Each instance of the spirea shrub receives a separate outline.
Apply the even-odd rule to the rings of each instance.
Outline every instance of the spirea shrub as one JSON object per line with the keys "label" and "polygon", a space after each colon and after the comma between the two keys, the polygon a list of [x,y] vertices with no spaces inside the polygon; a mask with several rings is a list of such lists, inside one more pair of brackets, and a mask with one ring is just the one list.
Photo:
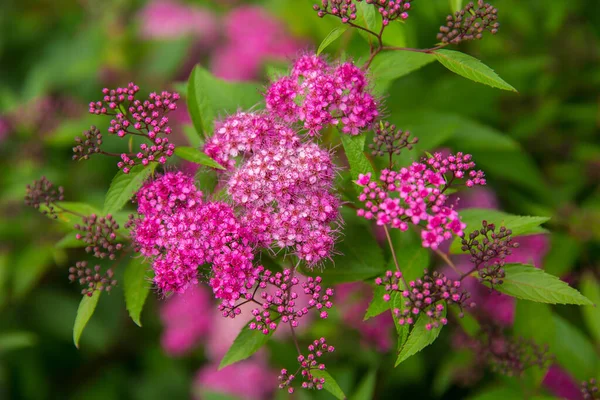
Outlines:
{"label": "spirea shrub", "polygon": [[[84,162],[92,157],[113,157],[118,171],[107,193],[103,211],[91,212],[88,206],[66,201],[63,189],[42,178],[27,187],[26,203],[52,218],[72,224],[74,238],[92,257],[114,261],[110,269],[81,260],[69,269],[69,280],[81,286],[82,299],[74,333],[75,345],[101,294],[118,285],[114,272],[122,260],[128,260],[123,284],[128,312],[137,324],[150,286],[161,299],[186,293],[201,310],[179,302],[169,303],[162,316],[169,329],[163,342],[170,353],[181,354],[209,332],[211,306],[224,318],[248,321],[220,363],[220,369],[254,355],[275,333],[286,330],[298,353],[294,364],[277,366],[280,375],[273,374],[272,385],[293,394],[296,389],[325,389],[340,399],[346,397],[327,368],[327,360],[335,357],[334,344],[321,335],[304,343],[300,328],[333,315],[361,333],[361,342],[385,352],[397,352],[396,366],[434,342],[445,325],[454,325],[454,347],[470,351],[475,369],[489,368],[496,373],[521,376],[533,369],[546,369],[554,359],[548,344],[509,331],[515,300],[544,303],[588,305],[592,302],[566,283],[529,264],[535,249],[516,259],[511,257],[528,235],[543,233],[547,218],[516,216],[485,208],[462,208],[461,199],[489,181],[484,170],[477,168],[477,158],[456,147],[456,152],[421,147],[417,137],[391,123],[385,104],[385,82],[373,71],[392,70],[410,59],[414,68],[436,60],[453,72],[479,83],[512,91],[512,87],[477,59],[447,47],[498,32],[498,10],[483,1],[468,4],[443,21],[435,46],[423,49],[390,46],[385,35],[394,24],[413,23],[410,15],[429,5],[403,0],[324,0],[313,6],[319,17],[339,19],[343,26],[366,37],[370,46],[362,58],[331,59],[313,52],[299,53],[287,70],[276,76],[259,93],[251,86],[220,81],[198,66],[191,74],[187,94],[164,91],[141,96],[142,89],[133,83],[114,89],[105,88],[89,103],[88,112],[108,121],[106,133],[93,126],[74,142],[73,159]],[[193,148],[173,145],[170,113],[180,107],[183,96],[202,145]],[[200,165],[200,172],[195,176],[179,168],[175,156]],[[106,152],[104,134],[123,139],[120,152]],[[209,365],[198,376],[200,382],[223,380]],[[592,379],[582,387],[587,398],[597,398],[597,385]],[[320,46],[319,53],[345,30],[337,27]],[[194,324],[178,325],[183,314],[199,313]],[[396,62],[386,66],[383,55],[398,54]],[[123,210],[129,202],[135,209],[129,214]],[[430,253],[440,264],[429,265]],[[359,293],[359,301],[351,302],[351,295]],[[262,386],[256,393],[271,393]],[[373,299],[367,304],[365,290]],[[337,290],[343,299],[338,306]]]}

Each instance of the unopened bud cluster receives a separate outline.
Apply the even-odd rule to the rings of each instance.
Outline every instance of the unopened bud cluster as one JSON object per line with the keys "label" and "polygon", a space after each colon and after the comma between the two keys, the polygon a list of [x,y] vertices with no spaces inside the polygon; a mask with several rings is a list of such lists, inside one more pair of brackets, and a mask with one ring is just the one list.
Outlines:
{"label": "unopened bud cluster", "polygon": [[42,213],[47,215],[52,218],[57,219],[56,201],[64,201],[64,191],[63,187],[54,188],[54,184],[45,177],[42,177],[38,180],[34,181],[31,185],[27,185],[26,189],[25,204],[39,210],[41,205],[45,205],[45,209],[41,210]]}
{"label": "unopened bud cluster", "polygon": [[[322,0],[320,5],[316,4],[312,7],[317,12],[319,17],[323,17],[326,15],[332,15],[340,18],[343,23],[349,23],[357,18],[357,13],[356,2],[362,2],[363,0]],[[399,19],[408,19],[408,11],[411,7],[410,0],[364,0],[368,4],[373,5],[382,17],[382,22],[385,27],[392,21]]]}
{"label": "unopened bud cluster", "polygon": [[596,379],[593,378],[588,381],[582,383],[581,387],[582,395],[585,400],[595,400],[600,399],[600,390]]}
{"label": "unopened bud cluster", "polygon": [[478,0],[476,5],[472,2],[468,3],[465,8],[447,17],[446,25],[440,27],[440,31],[436,38],[443,43],[457,44],[463,41],[467,41],[477,39],[482,39],[484,31],[488,31],[492,34],[496,34],[499,27],[497,20],[497,9],[488,3],[484,3],[483,0]]}
{"label": "unopened bud cluster", "polygon": [[306,356],[302,355],[298,355],[299,368],[295,374],[289,374],[286,369],[282,369],[280,375],[278,376],[280,389],[287,388],[290,394],[294,392],[294,389],[291,385],[299,373],[301,374],[302,383],[301,388],[322,390],[325,383],[325,378],[315,376],[312,371],[319,370],[326,370],[325,365],[318,360],[326,353],[331,353],[335,350],[333,346],[328,345],[325,338],[322,337],[315,341],[307,347],[309,352]]}
{"label": "unopened bud cluster", "polygon": [[122,249],[122,244],[117,243],[117,232],[119,228],[119,224],[114,220],[113,216],[109,214],[105,217],[99,217],[94,214],[82,218],[82,224],[76,224],[73,228],[82,232],[76,234],[76,239],[83,241],[86,245],[85,250],[89,253],[93,253],[94,257],[102,259],[107,257],[111,260],[114,260],[118,251]]}
{"label": "unopened bud cluster", "polygon": [[405,299],[402,309],[396,308],[392,310],[396,317],[399,325],[413,325],[419,316],[424,313],[430,321],[426,324],[426,329],[430,330],[447,324],[444,302],[450,305],[455,304],[462,310],[465,306],[474,307],[475,303],[469,301],[470,295],[467,291],[460,289],[462,282],[449,279],[443,274],[435,271],[431,274],[425,269],[423,278],[408,283],[408,288],[403,284],[401,272],[387,271],[384,277],[375,279],[376,284],[384,287],[387,293],[383,295],[384,301],[390,301],[393,294],[397,292]]}
{"label": "unopened bud cluster", "polygon": [[110,292],[117,282],[113,277],[114,275],[112,269],[109,268],[105,273],[102,273],[100,265],[95,265],[93,269],[88,267],[88,263],[85,261],[81,261],[76,263],[74,267],[69,268],[69,280],[73,282],[77,281],[80,285],[85,287],[81,290],[81,294],[91,296],[95,290]]}
{"label": "unopened bud cluster", "polygon": [[469,239],[462,238],[462,251],[470,253],[470,262],[474,264],[481,281],[487,281],[493,286],[502,284],[505,276],[504,268],[505,262],[505,258],[512,253],[512,249],[519,247],[518,243],[514,242],[511,236],[512,231],[503,226],[499,228],[497,233],[495,224],[489,224],[484,219],[481,230],[476,230],[469,234]]}
{"label": "unopened bud cluster", "polygon": [[[140,87],[131,82],[127,87],[113,89],[103,88],[103,100],[89,103],[89,113],[97,115],[108,115],[112,117],[108,130],[109,134],[115,134],[122,138],[128,135],[141,136],[150,142],[142,143],[137,152],[117,154],[121,160],[117,165],[124,173],[128,173],[134,165],[147,165],[152,162],[166,163],[167,158],[174,154],[174,145],[170,143],[167,137],[171,132],[167,114],[177,108],[176,103],[180,98],[179,94],[164,91],[159,94],[151,93],[146,101],[135,99]],[[84,132],[84,137],[77,140],[77,144],[73,149],[75,159],[85,159],[96,153],[111,154],[102,152],[99,147],[102,143],[102,137],[96,128],[92,127],[90,131]]]}
{"label": "unopened bud cluster", "polygon": [[396,126],[387,122],[382,122],[376,127],[373,142],[369,147],[372,151],[372,156],[383,156],[384,154],[388,154],[390,158],[394,155],[399,155],[404,148],[411,150],[418,141],[417,137],[410,138],[410,132],[408,131],[396,130]]}

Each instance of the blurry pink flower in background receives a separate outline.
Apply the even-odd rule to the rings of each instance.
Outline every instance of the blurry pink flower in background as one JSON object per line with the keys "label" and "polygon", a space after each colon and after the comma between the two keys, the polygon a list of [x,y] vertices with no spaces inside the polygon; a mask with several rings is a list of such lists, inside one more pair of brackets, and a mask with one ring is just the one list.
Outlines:
{"label": "blurry pink flower in background", "polygon": [[562,399],[573,400],[581,400],[583,397],[579,386],[573,378],[559,366],[554,363],[549,369],[543,381],[543,385],[556,396]]}
{"label": "blurry pink flower in background", "polygon": [[205,287],[195,286],[190,288],[182,294],[176,294],[169,298],[161,308],[160,315],[165,328],[161,341],[163,348],[168,354],[175,355],[181,355],[191,350],[207,337],[211,331],[214,317],[214,306],[208,291]]}
{"label": "blurry pink flower in background", "polygon": [[276,386],[273,384],[274,374],[265,363],[249,360],[233,364],[221,370],[218,370],[218,363],[205,365],[197,374],[194,385],[196,394],[195,398],[199,400],[203,399],[201,393],[203,390],[211,392],[215,392],[238,396],[243,399],[256,400],[268,399]]}
{"label": "blurry pink flower in background", "polygon": [[456,200],[456,208],[460,210],[461,209],[475,208],[498,209],[499,207],[497,198],[493,191],[484,187],[473,187],[468,190],[460,192],[452,196],[452,200]]}
{"label": "blurry pink flower in background", "polygon": [[282,24],[260,7],[252,6],[242,6],[231,11],[225,18],[225,32],[226,40],[224,44],[216,50],[212,60],[212,69],[214,74],[224,79],[237,80],[248,80],[258,77],[262,63],[271,58],[284,60],[297,54],[301,47],[300,43],[295,39],[291,37]]}
{"label": "blurry pink flower in background", "polygon": [[335,288],[335,299],[345,324],[356,330],[360,333],[363,344],[374,347],[381,352],[386,352],[392,348],[392,330],[394,325],[391,313],[387,312],[363,322],[365,311],[368,307],[370,299],[369,297],[372,291],[366,283],[357,282],[337,285]]}
{"label": "blurry pink flower in background", "polygon": [[10,132],[11,127],[9,122],[7,118],[0,116],[0,143],[4,141],[8,136]]}
{"label": "blurry pink flower in background", "polygon": [[187,36],[193,37],[197,39],[202,43],[209,44],[215,40],[218,35],[218,22],[217,17],[209,10],[195,6],[189,6],[172,1],[159,0],[148,3],[139,14],[140,26],[140,32],[143,38],[148,39],[175,39]]}

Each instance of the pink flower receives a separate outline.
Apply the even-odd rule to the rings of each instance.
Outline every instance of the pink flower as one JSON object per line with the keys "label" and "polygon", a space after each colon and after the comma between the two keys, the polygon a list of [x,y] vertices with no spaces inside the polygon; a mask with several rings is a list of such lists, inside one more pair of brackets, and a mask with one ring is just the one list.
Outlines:
{"label": "pink flower", "polygon": [[553,364],[549,369],[542,383],[546,388],[556,396],[562,399],[573,400],[581,400],[583,397],[579,386],[575,380],[566,372],[562,368],[555,364]]}
{"label": "pink flower", "polygon": [[181,4],[175,1],[160,0],[156,0],[147,4],[140,12],[138,16],[141,25],[140,30],[141,35],[146,39],[175,39],[186,36],[192,36],[199,39],[202,43],[209,44],[216,39],[218,32],[218,24],[216,15],[207,9]]}
{"label": "pink flower", "polygon": [[212,309],[213,305],[206,289],[199,286],[192,286],[184,294],[176,294],[167,299],[160,311],[160,316],[164,326],[164,330],[161,340],[162,345],[166,352],[171,355],[180,355],[187,352],[208,336],[212,329],[212,324],[214,316]]}
{"label": "pink flower", "polygon": [[238,362],[220,370],[218,368],[218,363],[208,365],[199,370],[195,379],[195,391],[197,394],[194,398],[202,400],[202,390],[227,394],[250,400],[260,400],[269,398],[275,387],[273,383],[273,377],[274,373],[270,371],[267,364],[251,359],[246,361]]}

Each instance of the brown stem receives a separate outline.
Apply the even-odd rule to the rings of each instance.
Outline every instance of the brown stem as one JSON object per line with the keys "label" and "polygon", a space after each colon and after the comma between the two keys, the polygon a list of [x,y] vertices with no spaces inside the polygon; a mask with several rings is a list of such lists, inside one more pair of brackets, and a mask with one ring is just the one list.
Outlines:
{"label": "brown stem", "polygon": [[302,354],[295,331],[295,328],[292,326],[291,321],[289,323],[293,341],[294,343],[299,356],[303,355]]}
{"label": "brown stem", "polygon": [[460,275],[461,274],[457,267],[455,265],[446,254],[438,249],[437,249],[433,251],[441,258],[456,272]]}

